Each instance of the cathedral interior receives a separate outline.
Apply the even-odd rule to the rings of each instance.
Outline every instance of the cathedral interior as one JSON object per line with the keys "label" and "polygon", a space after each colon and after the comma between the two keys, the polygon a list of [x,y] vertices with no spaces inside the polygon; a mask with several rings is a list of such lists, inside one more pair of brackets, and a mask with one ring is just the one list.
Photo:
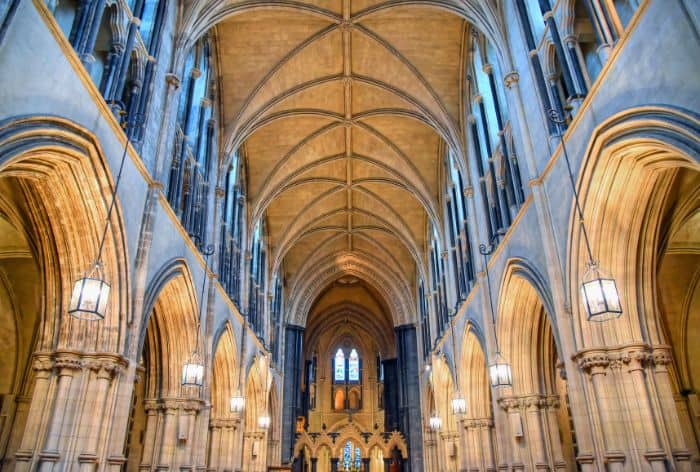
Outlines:
{"label": "cathedral interior", "polygon": [[0,12],[0,471],[442,472],[517,471],[700,471],[700,3],[696,0],[2,0]]}

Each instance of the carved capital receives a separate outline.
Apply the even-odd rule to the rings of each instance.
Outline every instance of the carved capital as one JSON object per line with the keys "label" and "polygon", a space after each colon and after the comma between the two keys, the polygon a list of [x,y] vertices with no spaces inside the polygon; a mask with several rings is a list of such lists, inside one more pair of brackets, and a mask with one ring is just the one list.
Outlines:
{"label": "carved capital", "polygon": [[499,405],[506,411],[519,409],[520,405],[520,400],[515,397],[505,397],[498,400]]}
{"label": "carved capital", "polygon": [[171,73],[166,73],[165,78],[166,84],[176,90],[180,87],[181,82],[179,77],[175,74]]}
{"label": "carved capital", "polygon": [[591,375],[602,373],[610,366],[610,359],[607,353],[599,351],[589,351],[587,352],[579,353],[576,360],[579,368]]}
{"label": "carved capital", "polygon": [[55,363],[55,367],[62,371],[80,370],[83,366],[83,362],[81,360],[78,356],[70,354],[63,354],[56,357]]}
{"label": "carved capital", "polygon": [[504,77],[503,81],[505,86],[510,89],[512,87],[518,83],[519,79],[519,75],[516,71],[512,71],[507,73]]}
{"label": "carved capital", "polygon": [[653,349],[652,354],[653,362],[657,370],[662,371],[666,370],[668,365],[672,362],[673,358],[669,348],[664,347]]}
{"label": "carved capital", "polygon": [[50,357],[46,356],[35,356],[32,365],[33,370],[37,373],[37,376],[40,372],[49,373],[53,369],[54,365],[54,361]]}

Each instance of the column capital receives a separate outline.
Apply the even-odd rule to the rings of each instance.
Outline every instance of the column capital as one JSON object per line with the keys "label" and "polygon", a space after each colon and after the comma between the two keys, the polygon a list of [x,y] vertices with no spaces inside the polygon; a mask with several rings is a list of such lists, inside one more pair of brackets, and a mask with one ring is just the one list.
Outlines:
{"label": "column capital", "polygon": [[176,74],[172,73],[166,73],[165,78],[166,84],[174,88],[172,89],[176,90],[180,87],[181,81],[179,77]]}
{"label": "column capital", "polygon": [[517,71],[514,70],[509,72],[504,76],[503,81],[504,85],[509,89],[516,85],[519,81],[519,75]]}
{"label": "column capital", "polygon": [[610,359],[607,353],[602,351],[588,351],[586,352],[582,352],[576,355],[575,359],[579,367],[590,375],[603,374],[610,364]]}

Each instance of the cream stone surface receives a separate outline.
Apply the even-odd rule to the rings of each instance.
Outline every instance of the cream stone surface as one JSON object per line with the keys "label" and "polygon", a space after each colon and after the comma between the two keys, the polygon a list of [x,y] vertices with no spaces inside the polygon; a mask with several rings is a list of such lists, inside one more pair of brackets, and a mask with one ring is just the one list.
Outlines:
{"label": "cream stone surface", "polygon": [[[34,471],[409,472],[552,471],[700,471],[700,5],[692,0],[6,0],[0,8],[0,470]],[[601,323],[588,319],[580,287],[592,259],[616,283],[623,314]],[[92,270],[99,253],[99,271],[111,288],[104,319],[86,322],[67,313],[74,283]],[[512,370],[512,385],[492,387],[489,368],[500,355]],[[186,362],[203,366],[202,386],[182,385]],[[456,398],[464,400],[466,412],[452,411]]]}

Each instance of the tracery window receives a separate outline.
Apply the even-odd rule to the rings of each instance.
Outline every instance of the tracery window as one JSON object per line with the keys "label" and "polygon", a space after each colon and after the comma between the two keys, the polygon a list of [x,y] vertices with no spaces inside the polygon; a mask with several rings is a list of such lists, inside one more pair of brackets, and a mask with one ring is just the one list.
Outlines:
{"label": "tracery window", "polygon": [[444,331],[448,318],[447,294],[445,268],[445,260],[439,250],[437,239],[437,235],[433,234],[430,247],[429,271],[430,269],[430,291],[433,302],[433,312],[435,316],[435,324],[437,331],[437,336],[440,336]]}
{"label": "tracery window", "polygon": [[454,274],[455,286],[457,293],[456,300],[458,304],[466,298],[474,282],[473,258],[470,239],[462,177],[455,161],[454,155],[450,152],[446,155],[445,164],[446,168],[445,197],[446,228],[450,246],[449,250]]}
{"label": "tracery window", "polygon": [[342,348],[338,348],[333,357],[332,362],[333,369],[332,380],[332,396],[335,410],[358,410],[362,408],[362,362],[356,348],[350,348],[348,353]]}
{"label": "tracery window", "polygon": [[185,229],[198,244],[203,244],[205,237],[205,225],[207,218],[209,187],[209,169],[214,146],[214,134],[215,124],[212,118],[213,88],[211,69],[211,57],[208,39],[203,38],[194,45],[186,60],[184,85],[178,111],[176,132],[167,195],[172,208],[180,218]]}
{"label": "tracery window", "polygon": [[134,0],[124,3],[112,3],[101,1],[47,0],[47,6],[52,11],[57,22],[85,66],[92,79],[115,114],[126,113],[131,121],[128,131],[134,145],[138,145],[143,137],[145,116],[150,100],[151,88],[156,62],[147,58],[159,56],[166,2],[161,0]]}
{"label": "tracery window", "polygon": [[352,348],[348,361],[348,382],[359,382],[360,379],[359,374],[360,370],[359,363],[359,357],[357,353],[356,349]]}
{"label": "tracery window", "polygon": [[353,472],[361,470],[362,464],[361,452],[359,447],[355,447],[352,441],[347,441],[343,449],[342,461],[341,467],[342,467],[341,471]]}
{"label": "tracery window", "polygon": [[419,314],[421,322],[422,345],[423,351],[423,356],[424,360],[427,359],[430,354],[432,342],[430,322],[429,316],[430,312],[428,305],[430,297],[428,293],[426,293],[425,284],[422,278],[419,283],[418,292],[418,298]]}
{"label": "tracery window", "polygon": [[335,355],[334,362],[334,382],[345,382],[345,356],[341,348],[339,348]]}
{"label": "tracery window", "polygon": [[[503,87],[497,77],[502,77],[495,52],[482,35],[476,34],[472,44],[472,66],[470,75],[471,111],[472,117],[469,121],[470,131],[474,149],[476,173],[486,220],[489,240],[504,234],[524,201],[524,192],[522,187],[520,170],[514,146],[511,125],[509,120]],[[448,175],[452,176],[453,181],[459,182],[461,175],[455,173],[454,159],[448,156]],[[467,291],[469,278],[462,276],[462,290]],[[453,199],[456,205],[461,204],[454,194]],[[464,251],[463,256],[469,256]]]}
{"label": "tracery window", "polygon": [[248,317],[248,319],[253,329],[260,338],[264,338],[265,333],[264,318],[263,320],[266,288],[266,274],[267,270],[266,253],[264,234],[264,223],[259,221],[252,236],[252,248],[249,269]]}
{"label": "tracery window", "polygon": [[240,307],[240,296],[241,266],[244,228],[245,206],[244,180],[240,178],[242,171],[237,152],[233,157],[225,178],[225,192],[221,225],[221,231],[219,255],[220,259],[219,264],[220,281],[228,295]]}

